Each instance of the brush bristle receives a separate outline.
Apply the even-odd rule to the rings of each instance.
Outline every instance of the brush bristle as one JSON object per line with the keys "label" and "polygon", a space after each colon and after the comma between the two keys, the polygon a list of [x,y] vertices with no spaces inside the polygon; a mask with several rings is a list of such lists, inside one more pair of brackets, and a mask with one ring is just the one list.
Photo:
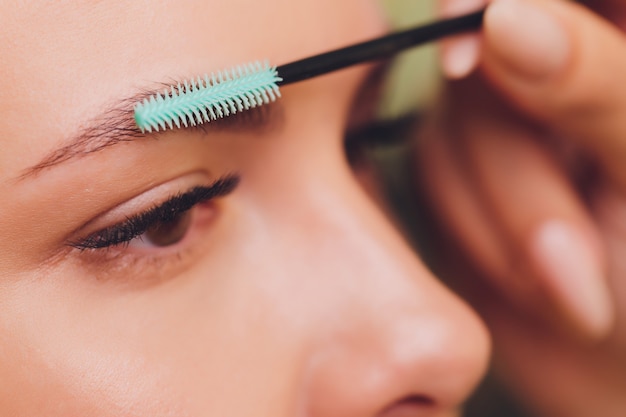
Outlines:
{"label": "brush bristle", "polygon": [[249,64],[235,67],[228,71],[222,71],[187,81],[163,92],[145,99],[134,107],[134,117],[137,125],[142,132],[150,132],[176,128],[187,127],[210,122],[252,108],[275,101],[280,95],[278,84],[281,80],[277,72],[276,67],[272,67],[267,63],[254,62]]}

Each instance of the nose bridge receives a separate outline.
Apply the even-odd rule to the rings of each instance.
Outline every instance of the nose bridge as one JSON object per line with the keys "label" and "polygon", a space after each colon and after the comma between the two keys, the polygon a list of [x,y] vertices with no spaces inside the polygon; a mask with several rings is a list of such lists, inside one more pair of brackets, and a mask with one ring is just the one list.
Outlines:
{"label": "nose bridge", "polygon": [[309,357],[308,383],[305,395],[311,416],[372,416],[381,414],[386,408],[407,407],[430,413],[454,407],[467,396],[484,371],[488,347],[485,331],[472,312],[433,278],[382,214],[357,187],[335,182],[330,184],[311,185],[302,201],[305,205],[297,229],[306,234],[309,242],[300,265],[303,275],[315,275],[316,287],[306,295],[314,294],[322,307],[311,321],[309,333],[314,340]]}
{"label": "nose bridge", "polygon": [[[414,291],[417,285],[426,285],[441,293],[442,286],[434,281],[405,240],[352,176],[334,173],[326,176],[316,175],[315,181],[308,181],[306,187],[301,187],[290,196],[298,201],[299,207],[293,210],[293,214],[281,213],[278,221],[287,223],[291,233],[306,237],[306,243],[296,256],[304,258],[298,264],[306,268],[302,273],[307,274],[313,272],[322,277],[335,277],[333,291],[358,292],[377,287],[376,296],[368,300],[368,306],[393,300],[397,304],[399,293],[416,292],[410,299],[418,300],[422,297],[423,291]],[[288,252],[299,251],[297,247],[289,247]]]}

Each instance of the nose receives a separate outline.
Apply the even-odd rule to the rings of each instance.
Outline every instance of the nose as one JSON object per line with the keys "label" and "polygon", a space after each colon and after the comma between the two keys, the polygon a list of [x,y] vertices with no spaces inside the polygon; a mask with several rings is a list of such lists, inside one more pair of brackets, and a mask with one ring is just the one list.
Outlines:
{"label": "nose", "polygon": [[487,333],[482,324],[471,310],[432,276],[385,218],[362,196],[340,191],[341,203],[334,204],[326,189],[323,207],[317,206],[307,222],[319,222],[307,238],[314,243],[317,236],[333,236],[333,243],[325,242],[323,250],[316,253],[318,258],[315,273],[321,283],[313,292],[322,306],[308,330],[313,348],[309,352],[304,393],[307,417],[367,417],[452,416],[469,395],[485,371],[489,348]]}

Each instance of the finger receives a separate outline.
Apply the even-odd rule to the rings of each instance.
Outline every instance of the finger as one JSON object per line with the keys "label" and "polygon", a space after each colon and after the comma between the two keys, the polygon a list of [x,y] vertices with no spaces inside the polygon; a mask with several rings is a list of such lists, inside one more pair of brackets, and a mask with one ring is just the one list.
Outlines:
{"label": "finger", "polygon": [[489,80],[517,106],[536,119],[578,141],[587,149],[597,156],[609,175],[621,184],[626,186],[626,124],[623,119],[626,108],[626,85],[623,81],[626,70],[626,38],[616,27],[579,5],[559,0],[498,0],[488,8],[485,18],[484,35],[483,68]]}
{"label": "finger", "polygon": [[[485,209],[482,200],[469,177],[463,155],[459,153],[460,149],[451,138],[455,136],[453,132],[446,132],[441,122],[431,119],[421,128],[419,146],[417,153],[416,177],[426,194],[431,207],[447,233],[459,242],[475,265],[480,268],[484,275],[495,282],[495,287],[507,294],[509,298],[517,301],[521,306],[536,292],[528,280],[521,279],[514,264],[509,258],[509,252],[506,248],[506,242],[493,219]],[[446,263],[457,264],[457,258],[446,260]],[[458,280],[461,286],[463,280]]]}
{"label": "finger", "polygon": [[[450,79],[459,79],[465,77],[477,67],[479,61],[480,51],[480,35],[476,34],[463,34],[443,40],[440,45],[440,53],[443,71]],[[486,5],[489,0],[442,0],[438,3],[439,9],[439,14],[443,17],[451,17],[460,15],[477,10]]]}
{"label": "finger", "polygon": [[457,120],[465,137],[464,144],[471,169],[483,196],[505,236],[513,256],[518,253],[520,269],[528,271],[527,279],[537,282],[547,294],[556,312],[584,336],[598,338],[607,334],[611,327],[613,314],[605,273],[604,258],[598,233],[583,203],[558,165],[538,139],[543,133],[518,117],[494,96],[484,93],[486,88],[468,80],[457,87],[454,105],[466,109],[472,103],[472,114]]}

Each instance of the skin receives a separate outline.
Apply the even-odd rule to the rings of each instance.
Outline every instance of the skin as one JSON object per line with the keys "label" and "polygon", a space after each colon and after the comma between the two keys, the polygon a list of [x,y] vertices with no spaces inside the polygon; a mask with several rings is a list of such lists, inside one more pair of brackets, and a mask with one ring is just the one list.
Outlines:
{"label": "skin", "polygon": [[[621,80],[626,70],[626,10],[622,1],[587,0],[584,7],[573,2],[534,0],[524,1],[559,24],[565,40],[565,47],[550,50],[548,42],[535,42],[531,53],[516,46],[523,43],[511,35],[523,26],[535,27],[533,22],[521,18],[503,28],[498,21],[514,2],[497,0],[488,8],[483,35],[457,40],[466,46],[473,41],[478,49],[473,68],[463,72],[448,71],[455,78],[464,78],[447,84],[447,96],[424,131],[430,139],[422,140],[418,157],[419,177],[431,179],[423,187],[448,232],[449,239],[439,248],[444,257],[456,256],[467,260],[446,272],[453,276],[475,270],[471,288],[465,283],[460,284],[479,309],[493,332],[498,372],[530,410],[530,415],[557,417],[623,416],[626,409],[624,372],[626,368],[626,269],[624,261],[626,190],[624,156],[626,132],[622,118],[626,110],[626,88]],[[596,306],[580,302],[587,295],[574,284],[558,287],[543,267],[536,246],[536,231],[553,220],[578,231],[585,258],[594,259],[593,269],[585,277],[610,295]],[[486,1],[446,1],[443,7],[472,10]],[[579,251],[569,255],[570,271],[583,268]],[[546,32],[527,33],[526,39],[548,39]],[[449,50],[444,50],[444,63],[450,64]],[[566,301],[567,290],[573,289],[574,298]]]}
{"label": "skin", "polygon": [[[115,100],[174,77],[194,76],[258,58],[281,63],[383,33],[385,27],[377,8],[360,0],[334,1],[228,1],[101,2],[3,3],[0,7],[0,133],[0,231],[0,414],[15,416],[259,416],[453,416],[484,373],[489,345],[484,327],[467,306],[447,290],[425,268],[372,197],[371,173],[347,163],[342,142],[354,96],[367,71],[363,66],[285,88],[273,125],[245,130],[178,131],[114,146],[23,177],[24,171],[66,143],[72,135]],[[136,243],[104,251],[72,249],[68,243],[100,228],[113,225],[176,194],[236,171],[242,181],[232,194],[195,208],[189,231],[179,243],[165,247]]]}

